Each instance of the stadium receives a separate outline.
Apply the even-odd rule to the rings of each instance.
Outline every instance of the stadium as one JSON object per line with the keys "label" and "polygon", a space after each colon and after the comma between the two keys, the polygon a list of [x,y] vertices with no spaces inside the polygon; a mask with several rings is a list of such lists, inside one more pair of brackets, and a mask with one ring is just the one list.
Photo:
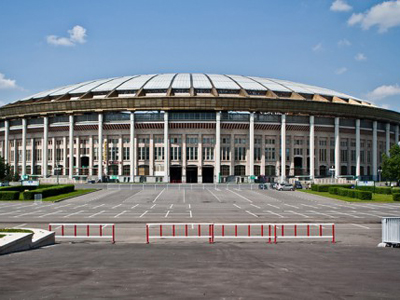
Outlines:
{"label": "stadium", "polygon": [[89,81],[45,91],[6,105],[0,108],[0,154],[16,173],[21,175],[53,180],[57,177],[66,181],[85,180],[117,180],[121,182],[133,182],[210,183],[225,182],[230,178],[243,182],[251,180],[263,174],[267,180],[284,180],[289,177],[302,176],[315,180],[319,178],[353,176],[359,178],[376,179],[379,173],[383,153],[387,153],[392,145],[399,142],[400,113],[377,107],[368,102],[333,90],[282,80],[249,76],[190,73],[138,75]]}

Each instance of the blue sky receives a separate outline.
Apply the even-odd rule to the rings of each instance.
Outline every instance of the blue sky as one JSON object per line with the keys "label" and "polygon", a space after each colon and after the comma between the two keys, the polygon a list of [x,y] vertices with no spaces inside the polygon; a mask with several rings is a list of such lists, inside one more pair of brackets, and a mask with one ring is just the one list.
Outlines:
{"label": "blue sky", "polygon": [[170,72],[196,72],[249,75],[285,79],[329,88],[371,101],[382,107],[400,111],[400,0],[384,1],[360,0],[282,0],[176,1],[126,1],[120,0],[64,1],[0,0],[0,104],[4,104],[43,90],[87,80],[127,75]]}

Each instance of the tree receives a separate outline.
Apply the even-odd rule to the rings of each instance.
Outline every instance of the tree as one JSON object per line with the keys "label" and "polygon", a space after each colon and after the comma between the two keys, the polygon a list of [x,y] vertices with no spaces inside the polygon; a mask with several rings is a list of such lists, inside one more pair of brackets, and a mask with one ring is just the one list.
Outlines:
{"label": "tree", "polygon": [[5,163],[4,159],[1,156],[0,159],[0,181],[5,181],[3,180],[10,181],[12,177],[11,171],[9,165]]}
{"label": "tree", "polygon": [[386,153],[382,155],[382,174],[383,178],[385,178],[390,180],[399,182],[400,180],[400,146],[398,145],[394,145],[390,150],[390,155],[389,157]]}

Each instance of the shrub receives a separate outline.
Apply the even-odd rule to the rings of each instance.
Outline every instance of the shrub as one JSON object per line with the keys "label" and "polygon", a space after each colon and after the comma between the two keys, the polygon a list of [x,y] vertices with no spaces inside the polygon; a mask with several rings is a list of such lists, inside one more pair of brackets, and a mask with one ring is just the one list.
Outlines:
{"label": "shrub", "polygon": [[364,191],[358,190],[356,192],[356,198],[360,199],[361,200],[372,200],[372,192],[368,191]]}
{"label": "shrub", "polygon": [[391,188],[392,187],[376,187],[375,189],[375,193],[380,194],[390,194],[392,193]]}
{"label": "shrub", "polygon": [[17,191],[1,191],[0,194],[0,200],[18,200],[19,198],[19,194],[21,194]]}
{"label": "shrub", "polygon": [[33,200],[35,194],[42,194],[42,198],[45,198],[58,195],[63,194],[69,193],[74,191],[75,187],[74,185],[60,185],[56,186],[52,186],[44,188],[40,188],[35,190],[28,191],[23,193],[23,199],[26,200]]}
{"label": "shrub", "polygon": [[375,187],[373,186],[357,186],[356,189],[359,190],[373,192],[375,191]]}
{"label": "shrub", "polygon": [[393,201],[400,201],[400,193],[393,193],[393,197],[392,195],[393,198]]}
{"label": "shrub", "polygon": [[331,188],[330,186],[328,190],[329,194],[333,194],[337,195],[338,191],[338,187],[336,187],[332,186]]}
{"label": "shrub", "polygon": [[331,187],[346,188],[350,189],[352,186],[351,184],[335,185],[337,184],[320,185],[316,185],[316,184],[312,186],[312,190],[314,191],[323,192],[329,192],[329,188]]}

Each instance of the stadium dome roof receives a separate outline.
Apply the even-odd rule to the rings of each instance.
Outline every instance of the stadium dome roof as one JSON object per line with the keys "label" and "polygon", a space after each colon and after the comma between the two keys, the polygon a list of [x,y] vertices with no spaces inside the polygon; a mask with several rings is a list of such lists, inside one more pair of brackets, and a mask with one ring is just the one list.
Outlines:
{"label": "stadium dome roof", "polygon": [[357,98],[329,89],[283,80],[250,76],[192,73],[168,73],[160,74],[137,75],[94,80],[52,89],[21,99],[13,104],[21,103],[21,101],[34,102],[41,100],[53,101],[60,100],[71,100],[116,97],[158,97],[181,96],[208,96],[251,97],[288,98],[302,100],[312,100],[353,104],[358,105],[373,106],[372,104]]}

